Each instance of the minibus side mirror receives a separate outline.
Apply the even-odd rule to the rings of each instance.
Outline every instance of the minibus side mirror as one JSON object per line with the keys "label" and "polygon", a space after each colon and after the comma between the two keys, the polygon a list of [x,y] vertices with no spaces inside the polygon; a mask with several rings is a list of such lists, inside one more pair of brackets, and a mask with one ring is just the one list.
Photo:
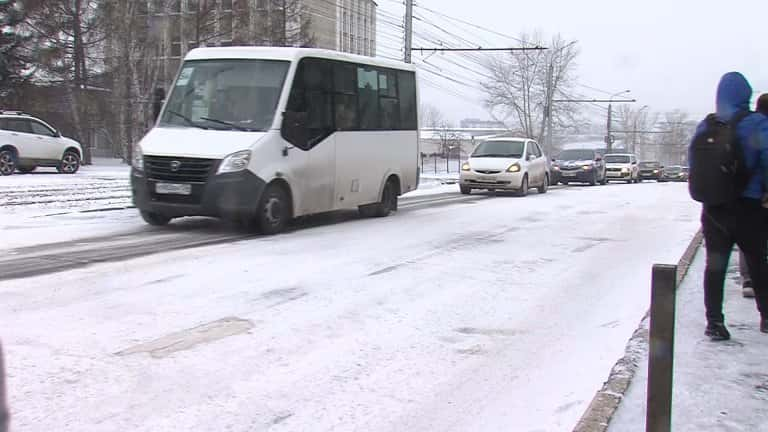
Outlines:
{"label": "minibus side mirror", "polygon": [[[307,126],[308,122],[308,117],[306,112],[284,111],[281,128],[281,135],[286,141],[295,146],[301,148],[305,148],[309,139]],[[283,154],[287,156],[287,151]]]}
{"label": "minibus side mirror", "polygon": [[164,88],[159,87],[154,90],[153,107],[153,117],[154,121],[157,121],[166,97],[166,93]]}

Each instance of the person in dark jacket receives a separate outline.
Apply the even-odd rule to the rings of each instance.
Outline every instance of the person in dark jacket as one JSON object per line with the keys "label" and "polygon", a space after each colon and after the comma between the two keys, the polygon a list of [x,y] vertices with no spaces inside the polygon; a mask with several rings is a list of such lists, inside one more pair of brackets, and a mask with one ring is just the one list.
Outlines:
{"label": "person in dark jacket", "polygon": [[[768,334],[768,264],[765,259],[768,252],[768,239],[762,201],[768,179],[768,120],[763,114],[753,113],[741,120],[736,127],[735,132],[744,154],[745,161],[752,174],[748,184],[740,198],[732,203],[718,206],[703,205],[701,219],[706,251],[706,265],[704,279],[705,303],[707,324],[705,334],[713,340],[728,340],[731,336],[725,325],[723,310],[724,283],[729,259],[735,243],[744,253],[754,287],[756,304],[761,316],[759,330]],[[728,122],[737,114],[749,110],[749,103],[752,96],[752,89],[745,77],[736,71],[722,76],[717,90],[716,115],[721,121]],[[705,130],[707,122],[702,122],[697,128],[696,137]]]}
{"label": "person in dark jacket", "polygon": [[[744,252],[739,251],[739,270],[742,282],[742,293],[745,298],[755,298],[753,283],[749,273],[746,258],[743,253]],[[759,96],[756,106],[756,112],[760,113],[768,117],[768,92]]]}

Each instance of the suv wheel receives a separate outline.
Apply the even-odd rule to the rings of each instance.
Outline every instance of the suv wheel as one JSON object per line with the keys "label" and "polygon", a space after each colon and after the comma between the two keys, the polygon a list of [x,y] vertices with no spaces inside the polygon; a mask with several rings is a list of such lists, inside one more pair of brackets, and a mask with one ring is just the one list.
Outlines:
{"label": "suv wheel", "polygon": [[58,173],[68,174],[72,174],[76,173],[79,169],[80,165],[80,159],[76,152],[70,151],[66,151],[63,156],[57,167]]}
{"label": "suv wheel", "polygon": [[16,158],[14,152],[10,150],[4,150],[0,152],[0,175],[4,176],[8,176],[13,174],[16,169]]}

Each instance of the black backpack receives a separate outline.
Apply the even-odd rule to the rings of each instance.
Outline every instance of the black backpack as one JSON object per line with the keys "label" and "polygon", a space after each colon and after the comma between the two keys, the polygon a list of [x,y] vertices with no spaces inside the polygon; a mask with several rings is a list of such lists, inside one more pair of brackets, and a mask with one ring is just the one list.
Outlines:
{"label": "black backpack", "polygon": [[707,205],[723,205],[737,200],[745,190],[751,177],[751,171],[746,165],[743,148],[736,133],[736,126],[752,112],[739,112],[728,122],[721,121],[715,114],[711,114],[706,117],[704,130],[692,140],[689,150],[689,191],[692,198],[697,201]]}

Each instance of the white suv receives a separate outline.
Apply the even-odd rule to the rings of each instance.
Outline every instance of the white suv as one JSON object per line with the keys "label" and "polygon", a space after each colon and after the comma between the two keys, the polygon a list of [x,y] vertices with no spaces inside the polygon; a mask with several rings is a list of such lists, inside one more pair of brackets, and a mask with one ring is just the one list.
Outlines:
{"label": "white suv", "polygon": [[63,137],[57,130],[41,120],[27,114],[16,111],[0,111],[0,175],[6,176],[12,174],[16,171],[23,173],[31,172],[39,166],[44,167],[55,167],[60,173],[73,174],[79,170],[82,153],[82,148],[79,143],[71,139]]}

